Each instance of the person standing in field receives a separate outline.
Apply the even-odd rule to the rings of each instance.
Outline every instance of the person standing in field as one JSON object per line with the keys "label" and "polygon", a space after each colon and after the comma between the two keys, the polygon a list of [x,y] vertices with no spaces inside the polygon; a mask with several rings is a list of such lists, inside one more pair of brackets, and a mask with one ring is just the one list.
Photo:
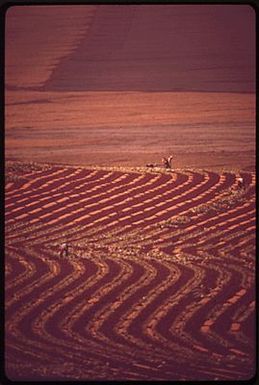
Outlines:
{"label": "person standing in field", "polygon": [[237,178],[237,185],[238,189],[240,189],[244,187],[244,180],[241,176]]}
{"label": "person standing in field", "polygon": [[171,154],[168,158],[168,160],[167,160],[170,168],[172,168],[172,161],[173,157]]}
{"label": "person standing in field", "polygon": [[166,169],[171,169],[172,167],[172,160],[173,156],[172,155],[167,158],[163,157],[162,159],[162,163]]}
{"label": "person standing in field", "polygon": [[64,258],[68,257],[68,244],[69,243],[65,242],[61,244],[60,249],[60,257],[62,258],[66,257]]}
{"label": "person standing in field", "polygon": [[170,167],[168,162],[167,158],[163,157],[162,159],[162,163],[166,169]]}

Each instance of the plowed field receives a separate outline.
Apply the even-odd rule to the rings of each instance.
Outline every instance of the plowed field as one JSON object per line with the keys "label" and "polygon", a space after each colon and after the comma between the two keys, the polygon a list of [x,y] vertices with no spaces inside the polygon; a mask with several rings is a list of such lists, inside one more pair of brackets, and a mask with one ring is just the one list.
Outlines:
{"label": "plowed field", "polygon": [[[255,175],[251,172],[215,172],[203,170],[179,169],[173,171],[117,168],[79,167],[43,164],[7,163],[6,198],[5,262],[6,372],[9,378],[16,380],[232,380],[248,379],[253,376],[255,364],[255,327],[254,322],[255,288]],[[68,257],[60,257],[60,245],[66,241],[69,246]],[[238,189],[237,178],[241,175],[245,184]]]}

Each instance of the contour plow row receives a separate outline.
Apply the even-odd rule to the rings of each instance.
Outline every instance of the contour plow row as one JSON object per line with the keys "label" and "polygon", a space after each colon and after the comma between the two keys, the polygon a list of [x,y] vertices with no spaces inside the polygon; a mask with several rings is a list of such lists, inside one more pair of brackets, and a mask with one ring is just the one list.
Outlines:
{"label": "contour plow row", "polygon": [[[136,170],[136,171],[42,165],[7,164],[6,200],[5,261],[6,372],[11,379],[146,380],[234,380],[250,378],[254,373],[255,327],[254,322],[255,298],[255,174],[246,172],[225,172],[220,175],[209,171],[177,170],[172,172]],[[68,245],[68,256],[61,256],[60,247],[65,241]],[[237,187],[240,174],[243,179],[243,186]]]}

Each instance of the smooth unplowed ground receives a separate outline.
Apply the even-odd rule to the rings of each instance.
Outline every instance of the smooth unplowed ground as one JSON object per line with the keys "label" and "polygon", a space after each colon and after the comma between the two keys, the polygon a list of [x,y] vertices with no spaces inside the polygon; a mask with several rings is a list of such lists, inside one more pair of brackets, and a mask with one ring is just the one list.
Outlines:
{"label": "smooth unplowed ground", "polygon": [[[247,379],[253,376],[255,365],[255,173],[246,171],[239,172],[244,179],[244,186],[238,190],[237,181],[238,173],[229,171],[223,173],[190,169],[172,171],[118,168],[78,167],[43,164],[6,162],[6,284],[5,288],[6,346],[6,371],[9,378],[16,380],[77,380],[234,380]],[[66,240],[70,245],[68,258],[60,258],[60,244]]]}
{"label": "smooth unplowed ground", "polygon": [[255,94],[178,92],[62,92],[8,91],[6,95],[6,129],[5,133],[6,157],[21,160],[47,161],[56,163],[90,165],[143,166],[147,163],[160,163],[163,156],[174,155],[173,166],[179,168],[193,167],[218,170],[227,169],[255,169]]}

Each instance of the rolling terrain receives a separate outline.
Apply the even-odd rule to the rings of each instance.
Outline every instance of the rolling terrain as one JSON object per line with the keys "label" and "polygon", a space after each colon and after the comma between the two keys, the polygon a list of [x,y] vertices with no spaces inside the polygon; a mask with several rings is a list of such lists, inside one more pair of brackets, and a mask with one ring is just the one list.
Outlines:
{"label": "rolling terrain", "polygon": [[175,154],[174,167],[179,168],[190,168],[254,170],[255,161],[255,118],[256,114],[255,83],[255,13],[251,5],[212,5],[169,5],[109,5],[17,6],[10,7],[6,16],[5,53],[5,156],[9,159],[30,162],[46,162],[90,166],[94,165],[127,166],[137,166],[160,161],[162,154]]}
{"label": "rolling terrain", "polygon": [[[56,164],[11,162],[7,161],[6,168],[5,220],[6,274],[5,288],[6,346],[6,375],[13,380],[240,380],[252,378],[255,368],[255,172],[233,171],[218,172],[200,169],[176,169],[170,172],[160,169],[113,167],[86,167]],[[66,241],[69,246],[68,257],[60,257],[60,245]],[[237,188],[240,175],[244,181],[242,188]]]}
{"label": "rolling terrain", "polygon": [[[255,12],[249,4],[165,5],[114,5],[13,6],[7,10],[5,27],[5,271],[5,374],[14,381],[105,380],[234,380],[247,380],[255,373],[255,115]],[[174,170],[140,167],[172,154]],[[68,255],[61,255],[61,246],[68,244]],[[240,176],[244,182],[238,186]]]}

